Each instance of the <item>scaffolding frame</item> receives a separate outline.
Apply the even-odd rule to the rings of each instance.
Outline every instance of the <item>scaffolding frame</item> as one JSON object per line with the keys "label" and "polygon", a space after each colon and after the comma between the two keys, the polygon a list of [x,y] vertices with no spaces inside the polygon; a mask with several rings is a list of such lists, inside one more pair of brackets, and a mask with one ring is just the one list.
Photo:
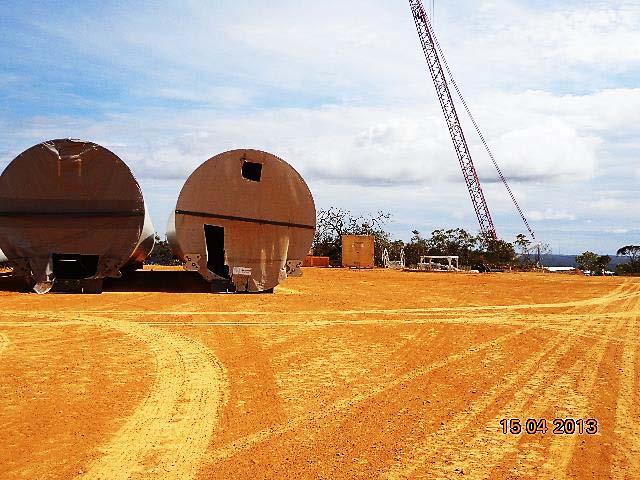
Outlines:
{"label": "scaffolding frame", "polygon": [[[459,256],[421,256],[418,265],[418,269],[422,270],[437,271],[453,271],[455,272],[460,271],[459,266]],[[432,260],[447,260],[447,265],[442,264],[437,262],[435,264]]]}

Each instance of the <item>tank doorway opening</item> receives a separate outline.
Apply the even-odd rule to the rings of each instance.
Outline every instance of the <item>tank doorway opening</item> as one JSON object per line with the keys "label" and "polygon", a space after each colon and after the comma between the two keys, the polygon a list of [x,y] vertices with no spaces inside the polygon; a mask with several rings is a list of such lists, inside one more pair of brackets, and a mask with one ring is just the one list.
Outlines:
{"label": "tank doorway opening", "polygon": [[225,279],[229,279],[229,267],[225,263],[224,238],[224,227],[209,225],[205,224],[204,228],[207,256],[207,266],[209,271]]}
{"label": "tank doorway opening", "polygon": [[55,278],[69,280],[81,280],[93,277],[97,274],[99,259],[98,255],[62,254],[52,253],[52,267]]}

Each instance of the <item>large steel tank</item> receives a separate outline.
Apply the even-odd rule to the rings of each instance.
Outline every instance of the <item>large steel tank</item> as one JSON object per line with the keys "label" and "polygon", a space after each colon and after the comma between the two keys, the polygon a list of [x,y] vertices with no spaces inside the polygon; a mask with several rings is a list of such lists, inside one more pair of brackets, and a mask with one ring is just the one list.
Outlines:
{"label": "large steel tank", "polygon": [[195,170],[187,180],[179,196],[176,207],[169,220],[168,238],[175,255],[183,261],[187,270],[199,272],[202,277],[214,284],[214,290],[259,292],[270,291],[288,275],[299,275],[302,262],[309,250],[315,233],[316,215],[313,198],[303,178],[285,161],[269,153],[255,150],[235,150],[220,154],[208,160]]}
{"label": "large steel tank", "polygon": [[0,248],[8,259],[16,274],[26,277],[39,293],[48,292],[55,283],[75,286],[83,292],[100,292],[104,277],[120,277],[123,269],[139,267],[152,250],[154,243],[154,230],[138,183],[125,163],[112,152],[92,142],[68,139],[61,139],[40,143],[20,154],[8,165],[0,177]]}

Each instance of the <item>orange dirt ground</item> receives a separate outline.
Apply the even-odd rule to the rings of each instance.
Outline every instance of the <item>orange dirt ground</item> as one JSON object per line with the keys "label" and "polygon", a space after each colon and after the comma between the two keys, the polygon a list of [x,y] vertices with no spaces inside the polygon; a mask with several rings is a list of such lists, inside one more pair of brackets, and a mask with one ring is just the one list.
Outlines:
{"label": "orange dirt ground", "polygon": [[[478,275],[306,269],[303,278],[290,278],[272,295],[224,295],[172,293],[105,293],[101,295],[35,295],[0,291],[0,479],[79,479],[402,478],[640,478],[640,403],[639,392],[640,282],[636,279],[604,278],[543,274],[500,274]],[[596,418],[601,430],[595,435],[502,434],[500,418]]]}

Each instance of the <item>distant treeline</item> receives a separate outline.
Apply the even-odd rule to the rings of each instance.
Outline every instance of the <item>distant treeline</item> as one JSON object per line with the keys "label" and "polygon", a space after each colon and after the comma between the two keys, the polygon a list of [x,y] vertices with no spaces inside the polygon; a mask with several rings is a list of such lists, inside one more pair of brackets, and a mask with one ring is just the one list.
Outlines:
{"label": "distant treeline", "polygon": [[382,253],[387,248],[391,259],[399,259],[401,251],[404,250],[406,265],[411,266],[417,265],[421,256],[434,255],[446,255],[459,256],[461,265],[471,266],[480,264],[501,267],[517,265],[528,269],[533,265],[528,258],[521,255],[530,253],[531,244],[522,234],[512,243],[501,240],[486,241],[480,236],[474,235],[461,228],[435,230],[425,237],[417,230],[412,231],[412,236],[409,242],[394,240],[386,228],[391,214],[380,212],[376,214],[355,216],[350,211],[337,208],[330,208],[318,211],[317,228],[313,244],[314,255],[329,257],[332,264],[341,265],[342,246],[341,241],[342,235],[371,235],[375,237],[375,261],[378,266],[382,266]]}
{"label": "distant treeline", "polygon": [[434,255],[454,255],[460,257],[460,264],[465,266],[486,265],[493,267],[506,267],[527,270],[534,268],[537,264],[537,252],[540,247],[541,264],[545,266],[562,266],[573,267],[591,271],[595,275],[603,274],[607,269],[615,269],[616,274],[640,274],[640,246],[629,245],[619,249],[616,256],[600,255],[590,252],[575,256],[551,254],[548,245],[535,245],[523,234],[518,234],[512,243],[502,240],[487,241],[479,235],[474,235],[462,228],[448,229],[436,229],[427,236],[416,230],[412,231],[412,236],[408,242],[393,239],[386,226],[390,219],[390,214],[382,212],[371,215],[354,215],[348,210],[333,207],[318,211],[317,228],[313,244],[314,255],[329,257],[332,264],[341,265],[342,246],[341,241],[342,235],[371,235],[375,237],[375,261],[378,266],[382,266],[382,252],[387,249],[391,259],[399,259],[402,249],[405,254],[405,261],[408,266],[415,266],[419,261],[421,256]]}

